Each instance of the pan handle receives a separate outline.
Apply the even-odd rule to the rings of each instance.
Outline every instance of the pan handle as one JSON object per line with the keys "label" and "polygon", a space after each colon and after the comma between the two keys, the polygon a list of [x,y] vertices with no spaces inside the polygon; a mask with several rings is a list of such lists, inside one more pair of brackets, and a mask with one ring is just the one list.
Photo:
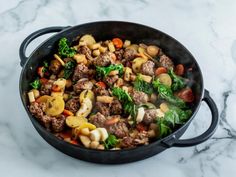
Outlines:
{"label": "pan handle", "polygon": [[71,26],[64,27],[56,26],[54,27],[50,27],[41,29],[35,32],[34,32],[31,34],[21,43],[19,51],[20,60],[20,65],[23,66],[26,62],[28,58],[25,54],[27,46],[29,45],[31,41],[32,41],[36,38],[45,34],[55,32],[59,32]]}
{"label": "pan handle", "polygon": [[205,141],[211,137],[216,130],[219,120],[218,111],[217,107],[215,103],[211,97],[210,98],[209,91],[207,90],[205,90],[203,99],[202,100],[206,102],[206,103],[209,107],[212,115],[212,119],[211,124],[207,130],[205,132],[198,136],[190,139],[178,139],[174,136],[168,139],[163,141],[163,143],[169,147],[187,147],[196,145],[201,143]]}

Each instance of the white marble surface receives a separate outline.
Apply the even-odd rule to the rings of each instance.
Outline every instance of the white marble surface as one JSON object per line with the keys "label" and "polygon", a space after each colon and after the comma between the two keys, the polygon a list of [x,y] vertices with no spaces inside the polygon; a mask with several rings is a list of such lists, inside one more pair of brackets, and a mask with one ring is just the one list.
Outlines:
{"label": "white marble surface", "polygon": [[[219,176],[224,177],[234,177],[236,172],[236,101],[236,19],[236,0],[230,0],[157,0],[121,0],[117,1],[107,0],[87,1],[47,0],[0,0],[1,4],[0,9],[0,87],[1,108],[0,121],[0,166],[1,176],[8,177],[34,177],[50,177],[55,176],[59,177],[70,176],[104,176],[115,177],[146,176],[205,177]],[[218,106],[221,120],[219,127],[213,138],[198,146],[187,148],[171,148],[160,154],[146,160],[134,163],[114,166],[93,164],[77,160],[67,156],[54,149],[43,140],[34,129],[26,114],[21,103],[18,91],[18,81],[21,68],[19,64],[18,48],[23,39],[32,32],[44,27],[56,25],[74,25],[97,20],[125,20],[145,24],[161,30],[173,36],[186,46],[198,60],[204,76],[205,86],[211,93]],[[183,137],[193,137],[202,132],[208,127],[210,120],[210,114],[207,105],[203,104],[194,121]],[[30,49],[34,49],[44,38],[40,38],[31,44]]]}

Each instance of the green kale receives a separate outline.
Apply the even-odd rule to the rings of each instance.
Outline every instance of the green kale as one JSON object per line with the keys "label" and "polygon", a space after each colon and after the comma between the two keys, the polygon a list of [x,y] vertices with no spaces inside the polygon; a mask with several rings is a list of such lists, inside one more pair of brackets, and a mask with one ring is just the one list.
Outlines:
{"label": "green kale", "polygon": [[141,78],[140,74],[138,74],[134,82],[134,89],[138,91],[141,91],[149,95],[151,95],[153,93],[153,89],[152,84],[146,82]]}
{"label": "green kale", "polygon": [[160,97],[165,100],[172,104],[173,104],[181,108],[185,108],[186,106],[185,102],[181,99],[175,96],[174,95],[170,87],[167,86],[163,84],[157,79],[152,82],[154,89],[156,89],[158,92]]}
{"label": "green kale", "polygon": [[163,118],[159,118],[157,122],[157,123],[159,127],[159,137],[163,137],[166,136],[172,132],[172,128],[173,129],[178,125],[184,124],[190,117],[192,113],[193,112],[189,109],[187,110],[183,110],[175,106],[170,106],[168,111],[165,114]]}
{"label": "green kale", "polygon": [[31,87],[35,89],[39,89],[41,86],[40,80],[38,78],[36,79],[32,82],[30,84]]}
{"label": "green kale", "polygon": [[64,67],[64,78],[67,79],[71,76],[74,71],[75,65],[76,67],[76,62],[74,61],[70,61],[66,63]]}
{"label": "green kale", "polygon": [[130,114],[133,117],[135,117],[136,113],[136,110],[137,108],[133,101],[131,97],[127,92],[122,89],[118,87],[114,87],[112,90],[112,95],[115,96],[122,102],[124,111],[126,114]]}
{"label": "green kale", "polygon": [[96,66],[96,72],[98,76],[98,77],[103,78],[107,76],[108,76],[111,71],[118,70],[120,77],[123,73],[123,70],[124,68],[122,64],[114,64],[110,65],[106,67],[104,67]]}
{"label": "green kale", "polygon": [[171,78],[173,83],[172,82],[171,89],[174,91],[176,91],[181,89],[185,87],[186,85],[186,84],[183,78],[179,76],[178,76],[174,73],[173,69],[171,69],[168,71],[168,75],[169,74]]}
{"label": "green kale", "polygon": [[76,52],[74,48],[70,47],[69,48],[69,43],[67,39],[64,37],[60,39],[58,46],[58,52],[60,56],[65,57],[72,57],[74,56]]}
{"label": "green kale", "polygon": [[105,150],[106,149],[111,149],[115,147],[119,141],[118,140],[115,135],[109,134],[108,138],[104,141]]}

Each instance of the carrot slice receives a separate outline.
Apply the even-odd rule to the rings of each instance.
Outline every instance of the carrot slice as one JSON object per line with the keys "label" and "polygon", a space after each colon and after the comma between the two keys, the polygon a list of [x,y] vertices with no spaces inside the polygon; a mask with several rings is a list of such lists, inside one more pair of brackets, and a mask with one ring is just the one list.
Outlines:
{"label": "carrot slice", "polygon": [[116,117],[109,119],[105,121],[105,125],[112,125],[118,122],[120,119],[119,117]]}
{"label": "carrot slice", "polygon": [[40,78],[40,83],[42,84],[46,84],[48,81],[48,79],[44,78]]}
{"label": "carrot slice", "polygon": [[56,92],[60,92],[61,90],[61,88],[57,85],[56,84],[52,86],[52,91]]}
{"label": "carrot slice", "polygon": [[78,145],[78,142],[75,140],[71,140],[70,143],[76,145]]}
{"label": "carrot slice", "polygon": [[73,116],[74,115],[71,111],[64,109],[63,114],[66,116]]}
{"label": "carrot slice", "polygon": [[44,67],[42,66],[43,67],[38,67],[37,71],[38,75],[42,78],[44,77]]}
{"label": "carrot slice", "polygon": [[106,88],[106,84],[104,82],[100,81],[96,83],[96,86],[100,87],[105,89]]}
{"label": "carrot slice", "polygon": [[176,75],[179,75],[180,76],[184,74],[184,65],[183,64],[179,64],[175,67],[175,71]]}
{"label": "carrot slice", "polygon": [[113,38],[112,41],[116,48],[118,48],[118,49],[123,47],[123,41],[119,38]]}
{"label": "carrot slice", "polygon": [[167,73],[167,69],[164,67],[158,67],[155,72],[156,77],[157,76],[163,73]]}

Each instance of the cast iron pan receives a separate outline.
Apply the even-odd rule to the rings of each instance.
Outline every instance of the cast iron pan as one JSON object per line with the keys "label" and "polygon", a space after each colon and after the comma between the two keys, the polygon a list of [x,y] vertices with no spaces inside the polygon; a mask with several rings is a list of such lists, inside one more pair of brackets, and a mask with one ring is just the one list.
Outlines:
{"label": "cast iron pan", "polygon": [[[19,85],[21,100],[28,115],[35,128],[42,137],[51,145],[60,151],[75,158],[91,162],[111,164],[126,163],[141,160],[150,157],[170,147],[185,147],[197,145],[205,141],[211,137],[217,128],[218,122],[218,111],[216,105],[210,96],[208,91],[204,89],[202,74],[198,64],[190,52],[181,44],[176,40],[168,35],[160,31],[147,26],[128,22],[112,21],[103,21],[101,22],[94,22],[71,27],[50,27],[39,30],[29,35],[22,43],[20,47],[19,53],[21,61],[22,71],[20,76]],[[29,83],[36,77],[36,69],[42,61],[52,55],[56,50],[59,39],[66,36],[70,41],[77,36],[84,34],[92,34],[96,40],[103,40],[110,39],[114,37],[118,37],[131,40],[133,43],[140,42],[157,45],[161,47],[165,53],[171,57],[175,63],[182,63],[188,67],[192,67],[192,71],[187,73],[189,78],[193,80],[192,88],[196,97],[195,101],[192,107],[193,114],[189,120],[184,125],[180,127],[167,137],[156,141],[148,145],[137,147],[137,148],[114,151],[106,150],[93,150],[71,144],[59,139],[45,129],[30,113],[27,106],[28,105],[27,92],[29,89]],[[202,101],[206,102],[212,114],[210,127],[205,132],[198,136],[190,139],[179,139],[186,130],[196,114]],[[36,38],[42,35],[55,32],[57,33],[45,41],[38,47],[34,50],[30,56],[26,57],[25,52],[28,44]]]}

